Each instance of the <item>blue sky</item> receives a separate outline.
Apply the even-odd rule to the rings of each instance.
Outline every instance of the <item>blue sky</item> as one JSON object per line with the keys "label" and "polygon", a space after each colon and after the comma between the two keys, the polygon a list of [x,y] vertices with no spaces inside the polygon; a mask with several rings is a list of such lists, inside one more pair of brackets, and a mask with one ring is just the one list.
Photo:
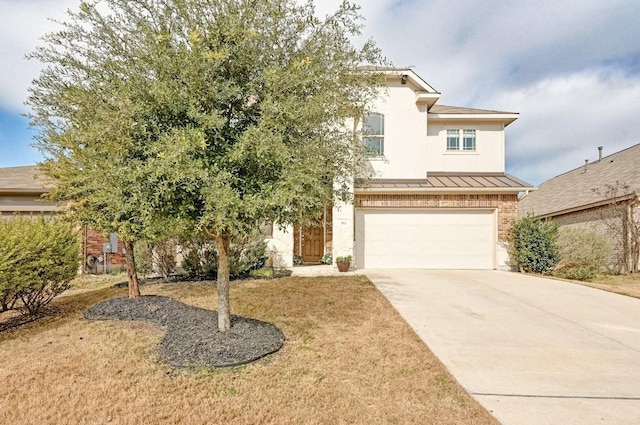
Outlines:
{"label": "blue sky", "polygon": [[[363,13],[367,20],[364,37],[373,37],[395,66],[410,66],[430,84],[442,93],[440,104],[520,112],[520,119],[507,128],[507,171],[535,184],[583,164],[585,159],[596,160],[598,146],[603,146],[606,155],[639,143],[640,101],[640,4],[637,0],[562,0],[515,1],[491,0],[480,2],[476,0],[362,0]],[[41,156],[30,146],[33,135],[23,114],[28,112],[23,104],[30,82],[38,74],[39,64],[24,60],[24,55],[34,49],[42,35],[56,27],[47,18],[63,18],[66,8],[76,8],[80,0],[0,0],[0,48],[3,58],[0,68],[0,166],[26,165],[36,163]],[[315,0],[319,13],[329,13],[341,0]]]}

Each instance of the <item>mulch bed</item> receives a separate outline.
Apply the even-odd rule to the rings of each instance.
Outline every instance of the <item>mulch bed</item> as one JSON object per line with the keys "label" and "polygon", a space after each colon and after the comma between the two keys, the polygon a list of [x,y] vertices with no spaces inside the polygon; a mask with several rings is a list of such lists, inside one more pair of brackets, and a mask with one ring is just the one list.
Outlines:
{"label": "mulch bed", "polygon": [[217,312],[185,304],[169,297],[159,296],[143,296],[138,299],[114,298],[97,304],[86,311],[84,317],[88,320],[117,320],[146,321],[166,328],[167,331],[159,347],[160,357],[176,368],[201,366],[230,367],[252,362],[279,350],[284,342],[284,335],[275,325],[265,322],[240,316],[231,315],[231,330],[227,333],[218,332]]}

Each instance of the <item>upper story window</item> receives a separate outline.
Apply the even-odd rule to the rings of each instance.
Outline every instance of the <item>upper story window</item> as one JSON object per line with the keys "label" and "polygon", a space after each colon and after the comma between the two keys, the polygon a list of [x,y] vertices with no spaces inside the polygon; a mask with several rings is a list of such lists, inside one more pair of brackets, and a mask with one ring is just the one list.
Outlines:
{"label": "upper story window", "polygon": [[[447,151],[456,151],[460,150],[469,151],[476,151],[476,129],[447,129]],[[462,138],[462,144],[459,142]]]}
{"label": "upper story window", "polygon": [[363,124],[363,140],[366,152],[368,156],[373,156],[375,157],[384,155],[384,115],[379,113],[370,113],[365,116]]}

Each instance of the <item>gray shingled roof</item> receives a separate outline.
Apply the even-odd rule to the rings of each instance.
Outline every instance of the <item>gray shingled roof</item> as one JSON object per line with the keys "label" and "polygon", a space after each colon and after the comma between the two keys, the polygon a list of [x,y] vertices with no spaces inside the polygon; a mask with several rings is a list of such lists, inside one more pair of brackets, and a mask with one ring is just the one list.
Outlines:
{"label": "gray shingled roof", "polygon": [[442,105],[434,105],[429,111],[430,113],[437,114],[517,114],[519,113],[492,110],[462,107]]}
{"label": "gray shingled roof", "polygon": [[15,193],[19,192],[26,193],[43,193],[47,191],[44,187],[44,179],[38,172],[38,167],[34,165],[35,166],[25,166],[0,168],[0,192],[5,193]]}
{"label": "gray shingled roof", "polygon": [[386,190],[418,190],[422,189],[445,190],[452,190],[461,191],[465,190],[478,191],[523,191],[529,189],[534,189],[532,185],[515,177],[505,173],[450,173],[432,172],[428,174],[426,179],[373,179],[366,181],[362,180],[355,183],[359,189]]}
{"label": "gray shingled roof", "polygon": [[[605,157],[601,160],[587,165],[586,170],[583,166],[553,178],[541,184],[537,190],[528,194],[519,201],[519,212],[520,216],[530,213],[539,216],[548,216],[575,209],[596,204],[605,200],[597,191],[603,192],[607,184],[615,186],[617,182],[631,186],[629,192],[640,191],[640,144]],[[619,197],[629,193],[618,193]]]}

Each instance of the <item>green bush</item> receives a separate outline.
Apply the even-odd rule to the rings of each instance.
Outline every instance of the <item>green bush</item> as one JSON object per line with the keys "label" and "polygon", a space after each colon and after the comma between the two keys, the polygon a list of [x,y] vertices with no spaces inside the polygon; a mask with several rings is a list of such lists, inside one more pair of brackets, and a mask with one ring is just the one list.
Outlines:
{"label": "green bush", "polygon": [[592,280],[605,264],[608,257],[611,251],[611,247],[605,238],[595,233],[586,230],[563,227],[559,231],[558,237],[559,255],[560,259],[553,272],[555,276],[577,280]]}
{"label": "green bush", "polygon": [[79,264],[79,247],[77,238],[70,226],[58,220],[40,218],[36,219],[17,217],[9,220],[0,220],[0,301],[3,309],[18,307],[26,313],[34,315],[41,311],[53,298],[68,288],[70,281],[77,275]]}
{"label": "green bush", "polygon": [[558,262],[559,254],[557,241],[558,229],[558,225],[552,221],[542,221],[530,215],[528,215],[516,221],[510,235],[510,253],[512,261],[516,264],[520,271],[526,272],[543,273],[549,273]]}
{"label": "green bush", "polygon": [[[234,277],[247,276],[251,270],[255,270],[263,267],[267,259],[267,245],[261,232],[257,232],[254,234],[232,239],[230,246],[229,260],[230,266],[230,276]],[[199,237],[183,239],[182,237],[181,242],[183,256],[182,267],[188,275],[207,276],[215,276],[217,273],[217,253],[214,242],[203,239]]]}
{"label": "green bush", "polygon": [[135,263],[136,267],[136,272],[141,274],[145,277],[149,275],[153,272],[153,263],[152,246],[148,241],[142,240],[135,243],[134,250]]}
{"label": "green bush", "polygon": [[289,270],[281,268],[274,268],[268,267],[266,268],[261,268],[253,270],[249,272],[249,276],[256,279],[272,279],[286,277],[291,276],[292,272]]}

